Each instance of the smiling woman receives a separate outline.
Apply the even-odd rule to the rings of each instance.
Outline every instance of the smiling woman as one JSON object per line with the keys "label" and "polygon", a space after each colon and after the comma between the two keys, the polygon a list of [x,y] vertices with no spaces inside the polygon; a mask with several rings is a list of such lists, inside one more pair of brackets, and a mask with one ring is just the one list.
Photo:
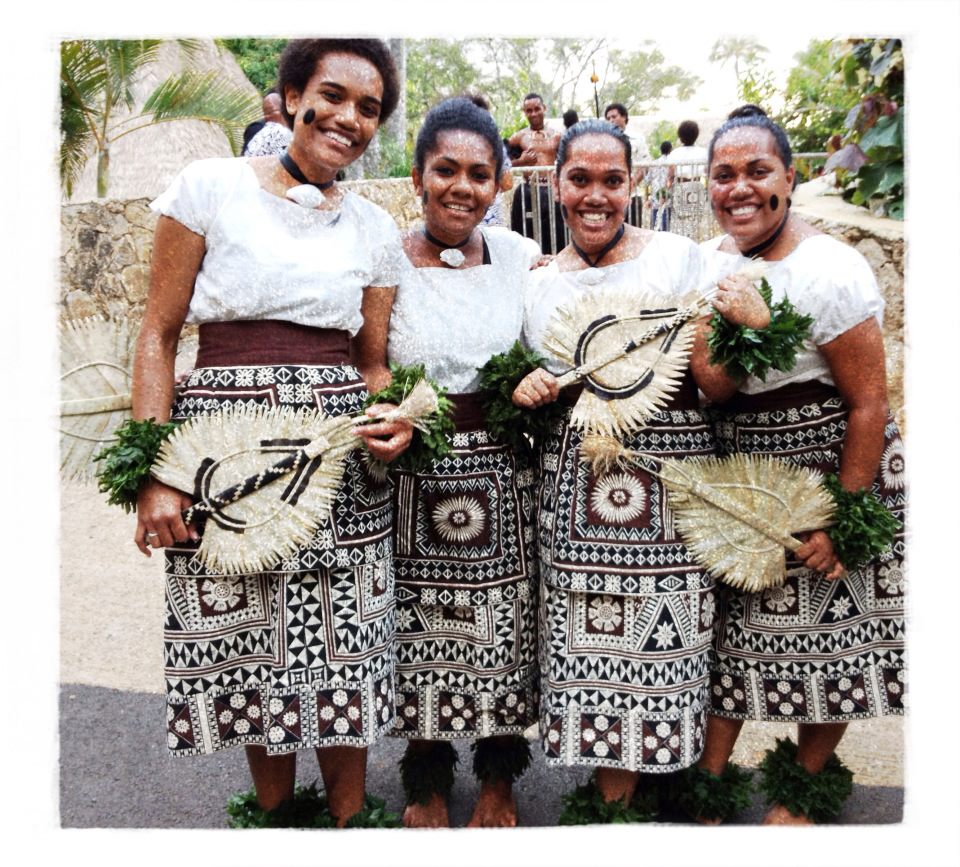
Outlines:
{"label": "smiling woman", "polygon": [[[293,40],[280,60],[279,81],[294,139],[283,156],[206,160],[191,164],[151,206],[160,213],[154,243],[150,291],[137,348],[133,387],[133,414],[136,419],[182,419],[242,403],[319,410],[330,416],[358,412],[368,392],[390,381],[385,359],[387,327],[402,255],[396,225],[383,210],[335,186],[336,173],[359,157],[397,103],[398,81],[387,48],[378,40]],[[390,557],[390,500],[386,485],[366,472],[369,463],[351,452],[327,530],[268,572],[229,577],[211,574],[194,556],[201,529],[180,519],[191,498],[152,479],[139,490],[135,542],[145,554],[164,547],[167,571],[165,635],[169,749],[174,756],[205,754],[233,746],[245,747],[259,805],[275,824],[294,795],[297,750],[315,749],[332,815],[340,826],[362,809],[367,749],[393,722],[393,605]],[[380,422],[360,429],[370,455],[388,461],[404,450],[411,436],[408,424]],[[199,323],[197,364],[174,403],[172,362],[183,323]]]}

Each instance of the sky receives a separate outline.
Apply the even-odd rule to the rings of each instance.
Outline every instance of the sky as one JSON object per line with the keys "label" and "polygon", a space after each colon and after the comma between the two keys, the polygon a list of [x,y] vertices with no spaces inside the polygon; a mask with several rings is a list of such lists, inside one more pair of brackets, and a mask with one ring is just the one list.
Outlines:
{"label": "sky", "polygon": [[[955,865],[958,858],[956,820],[960,812],[958,745],[954,732],[960,711],[954,668],[960,655],[954,552],[948,547],[960,526],[956,446],[960,407],[952,388],[960,373],[958,245],[960,198],[958,175],[960,80],[956,35],[960,30],[960,6],[953,0],[807,0],[803,4],[680,0],[648,4],[589,0],[525,4],[495,0],[475,4],[304,0],[166,0],[162,3],[33,1],[0,10],[8,79],[16,88],[9,109],[27,107],[27,117],[11,116],[0,139],[4,304],[0,324],[0,364],[5,372],[3,432],[6,490],[2,539],[8,552],[4,602],[8,615],[4,769],[14,804],[4,807],[5,843],[40,864],[60,857],[73,863],[165,865],[178,856],[209,865],[350,860],[351,865],[587,864],[619,862],[632,849],[644,863],[735,865],[843,864],[850,867],[896,864]],[[319,35],[326,34],[457,38],[466,35],[623,35],[651,38],[690,68],[723,33],[751,33],[788,62],[810,37],[902,35],[907,59],[908,176],[907,227],[907,442],[911,510],[909,536],[911,707],[908,730],[906,821],[898,826],[797,829],[610,828],[469,832],[367,834],[249,833],[60,831],[57,813],[57,628],[59,556],[71,556],[57,547],[57,297],[59,192],[54,168],[57,138],[57,43],[66,37]],[[706,66],[712,80],[731,73]]]}

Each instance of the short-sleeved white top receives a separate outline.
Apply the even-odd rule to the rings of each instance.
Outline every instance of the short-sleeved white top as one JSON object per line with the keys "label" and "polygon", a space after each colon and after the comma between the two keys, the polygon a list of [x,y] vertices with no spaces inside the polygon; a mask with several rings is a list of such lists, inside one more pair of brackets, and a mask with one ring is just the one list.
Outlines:
{"label": "short-sleeved white top", "polygon": [[[771,370],[763,381],[751,376],[739,387],[742,392],[750,394],[762,393],[791,383],[817,380],[835,386],[827,361],[817,347],[830,342],[851,328],[873,317],[882,325],[883,301],[875,276],[863,256],[856,250],[826,234],[805,237],[785,259],[769,262],[766,277],[772,291],[772,300],[775,304],[786,295],[799,312],[814,318],[810,337],[798,351],[795,367],[787,372]],[[722,236],[702,243],[708,271],[714,282],[744,267],[748,261],[745,257],[719,251]]]}
{"label": "short-sleeved white top", "polygon": [[555,311],[574,302],[577,297],[601,288],[634,290],[667,302],[687,300],[687,296],[702,289],[704,278],[702,254],[692,241],[682,236],[666,232],[656,232],[636,258],[612,265],[562,273],[554,262],[533,272],[526,303],[524,333],[527,344],[547,359],[547,369],[556,375],[565,372],[566,366],[543,346],[543,338]]}
{"label": "short-sleeved white top", "polygon": [[390,361],[406,365],[423,363],[427,374],[452,393],[475,392],[479,384],[478,368],[487,362],[492,355],[507,351],[521,335],[525,291],[531,275],[529,270],[541,254],[537,242],[501,227],[480,227],[490,253],[490,264],[458,269],[443,267],[414,267],[405,256],[391,317],[388,341],[388,356]]}
{"label": "short-sleeved white top", "polygon": [[353,193],[345,193],[338,213],[308,209],[262,190],[251,166],[244,158],[214,158],[196,161],[186,167],[150,206],[206,239],[206,252],[195,285],[186,321],[192,323],[263,319],[281,320],[309,326],[345,330],[354,335],[362,325],[361,307],[362,291],[367,286],[396,286],[402,254],[396,223],[383,209]]}

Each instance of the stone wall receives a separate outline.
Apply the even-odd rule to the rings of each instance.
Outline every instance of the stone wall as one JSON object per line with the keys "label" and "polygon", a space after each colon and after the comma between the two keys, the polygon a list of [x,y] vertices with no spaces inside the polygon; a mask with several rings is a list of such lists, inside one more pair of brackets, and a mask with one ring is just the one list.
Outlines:
{"label": "stone wall", "polygon": [[[61,214],[61,303],[64,316],[77,318],[99,313],[109,318],[141,316],[149,284],[149,264],[155,218],[147,199],[103,200],[63,206]],[[801,186],[794,194],[794,210],[805,219],[861,251],[875,272],[886,303],[884,331],[890,404],[899,423],[903,428],[904,304],[904,224],[874,217],[834,196],[823,195],[824,188],[813,183]],[[420,207],[409,179],[382,179],[378,180],[345,182],[343,186],[365,196],[391,213],[402,230],[420,219]]]}

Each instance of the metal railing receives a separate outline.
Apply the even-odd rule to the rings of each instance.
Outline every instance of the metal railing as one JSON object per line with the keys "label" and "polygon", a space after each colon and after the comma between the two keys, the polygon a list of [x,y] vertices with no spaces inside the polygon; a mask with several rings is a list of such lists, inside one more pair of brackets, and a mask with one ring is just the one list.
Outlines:
{"label": "metal railing", "polygon": [[[641,173],[625,219],[629,224],[659,231],[669,231],[683,235],[698,243],[722,233],[711,211],[708,193],[705,162],[668,164],[650,160],[634,162],[634,169]],[[553,193],[554,167],[515,167],[511,169],[514,178],[514,196],[509,215],[504,214],[505,224],[514,230],[537,241],[544,253],[556,253],[569,243],[569,235]],[[828,155],[822,152],[794,153],[794,163],[808,178],[818,174]]]}

